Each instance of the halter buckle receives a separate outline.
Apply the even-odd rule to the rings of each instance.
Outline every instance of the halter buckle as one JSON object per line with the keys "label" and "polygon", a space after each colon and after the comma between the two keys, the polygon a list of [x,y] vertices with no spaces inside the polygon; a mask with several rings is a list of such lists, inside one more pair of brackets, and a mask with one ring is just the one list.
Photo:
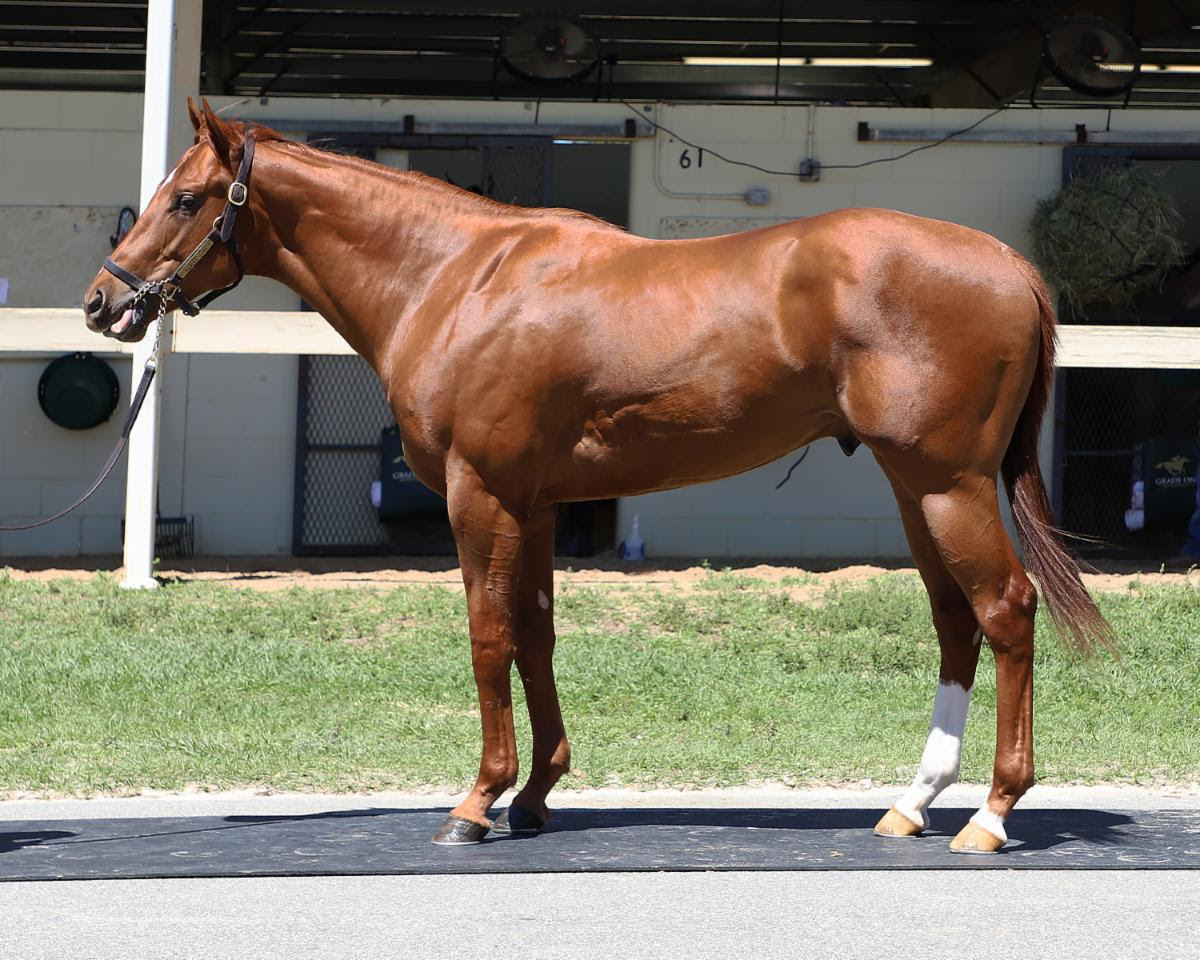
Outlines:
{"label": "halter buckle", "polygon": [[248,197],[248,189],[246,184],[235,180],[229,187],[227,195],[228,202],[235,207],[241,207],[246,204]]}

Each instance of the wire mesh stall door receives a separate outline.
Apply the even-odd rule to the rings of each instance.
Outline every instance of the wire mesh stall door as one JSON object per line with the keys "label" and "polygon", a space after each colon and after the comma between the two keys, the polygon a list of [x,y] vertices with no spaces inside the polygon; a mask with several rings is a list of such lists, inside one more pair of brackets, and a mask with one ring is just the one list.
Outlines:
{"label": "wire mesh stall door", "polygon": [[[1077,551],[1093,557],[1171,557],[1180,549],[1194,502],[1195,445],[1200,415],[1200,370],[1081,368],[1060,370],[1057,375],[1054,496],[1057,513],[1066,529],[1096,540],[1073,544]],[[1191,256],[1156,287],[1138,294],[1129,306],[1089,305],[1082,316],[1061,303],[1062,323],[1200,326],[1200,298],[1188,295],[1188,275],[1200,257],[1200,185],[1190,186],[1200,171],[1200,150],[1181,148],[1074,148],[1064,151],[1064,182],[1095,176],[1106,169],[1133,164],[1162,172],[1184,218],[1179,234]]]}
{"label": "wire mesh stall door", "polygon": [[371,500],[371,484],[380,478],[380,438],[384,429],[394,424],[379,379],[367,363],[359,356],[306,356],[300,358],[297,451],[297,472],[294,511],[293,550],[295,554],[384,553],[391,538]]}
{"label": "wire mesh stall door", "polygon": [[541,142],[531,144],[527,143],[497,141],[481,146],[482,188],[486,195],[498,201],[524,206],[542,206],[549,204],[551,187],[549,175],[548,145]]}

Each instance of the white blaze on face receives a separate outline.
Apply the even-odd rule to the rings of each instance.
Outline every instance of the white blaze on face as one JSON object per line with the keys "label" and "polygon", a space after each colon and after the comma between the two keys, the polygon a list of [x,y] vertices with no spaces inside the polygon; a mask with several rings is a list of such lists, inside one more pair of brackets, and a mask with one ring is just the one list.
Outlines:
{"label": "white blaze on face", "polygon": [[178,163],[166,176],[160,183],[157,189],[161,189],[164,186],[173,182],[180,168],[199,144],[193,144],[183,155]]}
{"label": "white blaze on face", "polygon": [[186,152],[183,159],[182,157],[179,164],[178,164],[170,171],[159,185],[158,190],[171,183],[177,175],[179,168],[188,155]]}
{"label": "white blaze on face", "polygon": [[928,828],[929,822],[926,810],[938,794],[958,778],[963,735],[972,692],[956,683],[939,682],[930,730],[917,774],[910,788],[895,805],[896,810],[914,822]]}

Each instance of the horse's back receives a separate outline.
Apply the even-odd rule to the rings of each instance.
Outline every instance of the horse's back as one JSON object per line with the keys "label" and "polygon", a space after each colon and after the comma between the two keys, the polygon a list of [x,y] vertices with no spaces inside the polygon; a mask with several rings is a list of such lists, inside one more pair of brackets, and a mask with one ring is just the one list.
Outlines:
{"label": "horse's back", "polygon": [[[476,437],[454,428],[456,441],[490,460],[498,456],[489,426],[471,413],[487,406],[512,430],[504,448],[514,462],[533,463],[545,456],[550,473],[539,485],[553,499],[573,499],[655,489],[737,473],[774,459],[818,437],[855,434],[867,440],[913,435],[937,420],[945,406],[974,402],[948,393],[941,384],[974,383],[990,394],[987,354],[1024,362],[1030,342],[1021,317],[1004,317],[1012,303],[1033,303],[1007,248],[976,230],[888,211],[855,208],[727,236],[681,241],[646,240],[583,221],[538,222],[463,303],[443,355],[453,370],[453,422],[481,426]],[[569,447],[569,458],[552,453]]]}
{"label": "horse's back", "polygon": [[637,445],[649,431],[665,439],[664,448],[726,445],[730,452],[719,457],[686,457],[716,464],[730,473],[762,463],[816,437],[853,434],[876,446],[909,445],[934,436],[948,417],[996,434],[990,446],[1002,451],[1029,386],[1040,345],[1037,303],[1016,253],[995,238],[971,228],[887,210],[849,209],[732,235],[695,241],[651,242],[637,253],[655,264],[654,277],[632,283],[642,290],[634,310],[618,319],[601,318],[597,326],[622,331],[622,337],[601,337],[606,347],[588,369],[605,407],[628,421],[624,432],[608,421],[613,438]]}

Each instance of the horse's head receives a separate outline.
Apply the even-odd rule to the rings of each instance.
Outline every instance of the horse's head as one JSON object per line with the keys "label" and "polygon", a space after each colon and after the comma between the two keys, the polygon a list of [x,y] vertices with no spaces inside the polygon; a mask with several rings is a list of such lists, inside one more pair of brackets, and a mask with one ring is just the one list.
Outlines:
{"label": "horse's head", "polygon": [[[189,97],[188,108],[197,139],[172,172],[168,174],[137,221],[91,284],[84,299],[85,322],[90,329],[125,342],[141,340],[165,299],[168,309],[179,307],[194,313],[193,304],[201,295],[233,285],[243,276],[234,233],[248,230],[247,190],[233,186],[241,166],[249,174],[248,165],[242,162],[248,150],[243,126],[223,122],[206,102],[199,109]],[[203,306],[208,298],[202,298],[196,306]]]}

